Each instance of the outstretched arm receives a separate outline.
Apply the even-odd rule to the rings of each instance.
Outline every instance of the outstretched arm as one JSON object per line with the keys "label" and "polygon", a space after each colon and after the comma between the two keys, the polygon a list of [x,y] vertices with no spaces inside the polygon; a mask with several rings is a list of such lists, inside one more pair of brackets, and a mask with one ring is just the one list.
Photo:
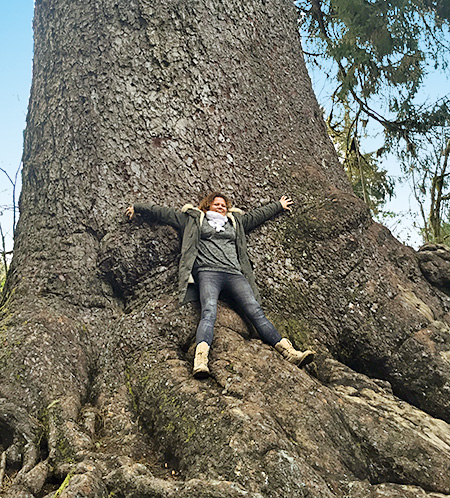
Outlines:
{"label": "outstretched arm", "polygon": [[285,196],[282,196],[279,201],[273,202],[261,207],[255,209],[243,215],[242,220],[245,232],[249,232],[266,221],[284,210],[291,210],[290,206],[294,203],[291,199]]}
{"label": "outstretched arm", "polygon": [[161,223],[170,225],[175,228],[178,229],[184,228],[186,221],[186,215],[176,209],[162,206],[147,204],[134,204],[127,207],[125,213],[131,221],[136,214],[140,215],[148,221],[155,221]]}

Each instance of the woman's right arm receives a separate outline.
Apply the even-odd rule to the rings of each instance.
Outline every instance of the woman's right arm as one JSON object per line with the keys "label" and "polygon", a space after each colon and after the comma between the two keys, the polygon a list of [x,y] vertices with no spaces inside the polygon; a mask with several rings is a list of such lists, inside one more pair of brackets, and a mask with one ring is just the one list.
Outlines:
{"label": "woman's right arm", "polygon": [[170,225],[175,228],[178,229],[184,228],[186,221],[186,215],[180,211],[173,208],[155,205],[137,203],[127,208],[125,213],[130,220],[137,214],[138,214],[148,221],[153,221]]}

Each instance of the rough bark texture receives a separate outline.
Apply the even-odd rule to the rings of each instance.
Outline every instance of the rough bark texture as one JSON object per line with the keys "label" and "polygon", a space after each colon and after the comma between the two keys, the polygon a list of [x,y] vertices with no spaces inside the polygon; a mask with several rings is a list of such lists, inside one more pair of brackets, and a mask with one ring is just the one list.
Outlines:
{"label": "rough bark texture", "polygon": [[[287,0],[210,1],[36,0],[34,74],[25,144],[21,214],[12,266],[3,300],[0,340],[0,443],[7,456],[3,495],[9,497],[141,497],[349,497],[353,498],[442,497],[450,494],[449,380],[450,376],[449,296],[423,278],[415,251],[398,243],[387,230],[371,220],[365,205],[352,195],[328,137],[301,56],[293,5]],[[212,377],[202,382],[191,378],[192,345],[199,309],[194,305],[178,308],[175,297],[178,236],[171,228],[128,222],[122,213],[128,203],[142,200],[180,207],[217,187],[230,194],[239,207],[248,209],[287,193],[297,201],[293,212],[263,226],[249,237],[250,252],[269,317],[298,347],[313,346],[320,354],[307,371],[295,368],[259,340],[230,306],[221,305],[211,357]]]}
{"label": "rough bark texture", "polygon": [[433,285],[439,288],[445,293],[450,294],[450,247],[442,244],[426,244],[420,248],[417,255],[419,262],[420,269],[428,281]]}

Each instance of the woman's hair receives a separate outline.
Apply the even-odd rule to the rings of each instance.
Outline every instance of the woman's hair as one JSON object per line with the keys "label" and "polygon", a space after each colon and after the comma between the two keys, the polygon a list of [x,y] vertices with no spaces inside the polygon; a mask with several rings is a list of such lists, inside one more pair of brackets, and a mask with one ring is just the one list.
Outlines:
{"label": "woman's hair", "polygon": [[219,197],[225,200],[226,206],[228,211],[232,207],[231,202],[227,196],[219,192],[213,192],[208,195],[202,199],[199,205],[199,209],[206,213],[210,208],[211,205],[216,197]]}

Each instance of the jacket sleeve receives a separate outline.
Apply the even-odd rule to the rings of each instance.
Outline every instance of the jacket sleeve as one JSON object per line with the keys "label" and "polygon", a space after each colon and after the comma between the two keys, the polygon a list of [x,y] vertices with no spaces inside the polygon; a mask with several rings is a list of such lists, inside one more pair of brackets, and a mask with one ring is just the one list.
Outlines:
{"label": "jacket sleeve", "polygon": [[254,209],[248,213],[245,213],[242,217],[242,222],[245,232],[249,232],[277,214],[283,211],[283,207],[279,201],[275,201],[264,206]]}
{"label": "jacket sleeve", "polygon": [[134,204],[135,213],[139,214],[147,221],[153,221],[169,225],[177,229],[181,229],[185,228],[187,215],[173,208],[155,205],[137,203],[139,204]]}

